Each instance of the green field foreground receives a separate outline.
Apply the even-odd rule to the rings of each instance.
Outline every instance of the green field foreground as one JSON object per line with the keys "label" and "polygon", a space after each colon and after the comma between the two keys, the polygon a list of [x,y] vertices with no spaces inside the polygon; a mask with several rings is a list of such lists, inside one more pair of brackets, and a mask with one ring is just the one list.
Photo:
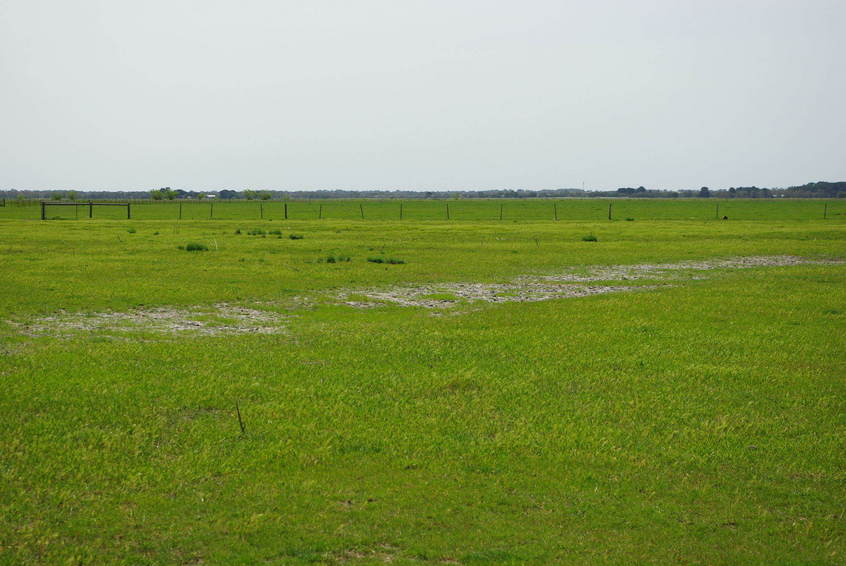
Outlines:
{"label": "green field foreground", "polygon": [[[489,221],[562,220],[596,221],[608,219],[610,205],[612,219],[659,220],[708,220],[728,216],[729,220],[809,220],[846,218],[846,199],[572,199],[462,199],[450,200],[340,199],[281,201],[210,200],[158,201],[131,201],[131,216],[135,219],[157,220],[258,219],[284,220],[287,209],[287,220],[310,220],[319,219],[352,220],[419,220]],[[41,213],[38,201],[17,202],[9,200],[0,210],[0,219],[39,219]],[[79,201],[77,206],[47,206],[46,218],[65,219],[89,219],[89,209],[85,201]],[[91,212],[94,219],[126,219],[125,207],[95,207]]]}
{"label": "green field foreground", "polygon": [[[39,222],[7,216],[15,207],[0,209],[0,412],[0,564],[837,564],[846,559],[846,262],[846,216],[832,204],[824,221],[821,201],[766,202],[769,218],[749,218],[727,209],[731,220],[647,220],[646,208],[609,222],[600,215],[605,201],[585,201],[578,206],[598,207],[596,220],[559,220],[377,221],[257,218],[174,221],[149,219]],[[457,300],[447,309],[408,307],[386,302],[358,309],[338,297],[362,297],[375,288],[455,282],[495,283],[574,268],[786,255],[820,260],[815,264],[710,270],[670,280],[615,282],[644,289],[549,301],[488,303]],[[61,322],[67,317],[207,308],[224,302],[282,319],[280,332],[225,333],[232,321],[213,318],[221,333],[166,332],[114,326],[92,330]],[[715,204],[689,201],[691,215]],[[373,263],[381,257],[402,260],[399,264]],[[678,214],[655,208],[653,218]],[[188,253],[191,242],[209,249]]]}

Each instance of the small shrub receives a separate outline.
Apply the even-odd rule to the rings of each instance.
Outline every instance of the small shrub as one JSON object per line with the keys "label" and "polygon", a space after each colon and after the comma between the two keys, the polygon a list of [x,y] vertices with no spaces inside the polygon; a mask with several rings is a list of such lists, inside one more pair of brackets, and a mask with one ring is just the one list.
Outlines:
{"label": "small shrub", "polygon": [[208,251],[208,247],[206,245],[198,243],[189,243],[185,248],[186,251]]}
{"label": "small shrub", "polygon": [[156,236],[160,234],[157,230],[153,235]]}
{"label": "small shrub", "polygon": [[628,217],[624,219],[626,220],[624,221],[634,221],[635,219],[630,217]]}
{"label": "small shrub", "polygon": [[252,229],[247,232],[247,234],[252,236],[257,235],[265,236],[265,231],[261,229]]}
{"label": "small shrub", "polygon": [[137,232],[137,230],[133,227],[134,228],[129,228],[127,231],[128,233],[133,234]]}
{"label": "small shrub", "polygon": [[304,236],[302,235],[294,234],[290,234],[289,237],[289,239],[294,240],[300,240],[304,238]]}
{"label": "small shrub", "polygon": [[241,228],[237,229],[236,229],[234,233],[236,235],[241,235],[242,233],[240,229]]}
{"label": "small shrub", "polygon": [[325,258],[318,260],[318,263],[333,263],[350,262],[351,258],[347,256],[342,256],[340,255],[336,256],[330,255]]}
{"label": "small shrub", "polygon": [[587,242],[594,242],[598,241],[598,239],[595,235],[591,234],[584,236],[580,240]]}

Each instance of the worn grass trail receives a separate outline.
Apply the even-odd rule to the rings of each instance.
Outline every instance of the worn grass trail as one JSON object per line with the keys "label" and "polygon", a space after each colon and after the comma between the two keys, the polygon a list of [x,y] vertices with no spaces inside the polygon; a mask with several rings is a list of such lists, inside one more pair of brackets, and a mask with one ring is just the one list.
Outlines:
{"label": "worn grass trail", "polygon": [[[392,306],[359,310],[323,299],[341,288],[449,281],[495,281],[582,264],[610,265],[752,255],[846,256],[846,233],[838,224],[818,222],[529,223],[525,224],[275,223],[284,237],[244,233],[263,224],[231,222],[172,223],[149,221],[92,223],[1,222],[0,371],[0,447],[0,563],[191,564],[448,564],[567,563],[838,564],[846,551],[844,519],[846,411],[846,265],[832,264],[722,270],[660,290],[529,303],[466,304],[432,317],[432,310]],[[10,323],[56,312],[259,300],[259,307],[290,315],[286,334],[240,336],[84,333],[73,338],[24,336]],[[402,257],[403,266],[368,263],[373,253]],[[176,248],[193,240],[208,243],[210,252],[187,252]],[[331,264],[318,261],[329,253],[349,254],[351,262]],[[237,400],[247,429],[242,435],[234,408]],[[293,297],[317,297],[306,309]]]}

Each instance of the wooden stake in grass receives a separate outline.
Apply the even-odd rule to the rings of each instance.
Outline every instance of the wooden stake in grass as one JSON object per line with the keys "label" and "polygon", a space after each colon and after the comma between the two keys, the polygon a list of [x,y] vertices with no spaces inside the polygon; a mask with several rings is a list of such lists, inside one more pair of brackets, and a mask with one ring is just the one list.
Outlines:
{"label": "wooden stake in grass", "polygon": [[446,203],[446,219],[449,220],[450,220],[450,214],[449,207],[449,203]]}
{"label": "wooden stake in grass", "polygon": [[503,204],[500,204],[499,218],[500,222],[503,218]]}
{"label": "wooden stake in grass", "polygon": [[360,212],[361,219],[364,219],[363,205],[361,204],[359,204]]}
{"label": "wooden stake in grass", "polygon": [[182,218],[182,202],[179,202],[178,205],[178,219],[181,220]]}
{"label": "wooden stake in grass", "polygon": [[322,203],[320,204],[319,205],[319,210],[318,219],[322,219],[322,211],[323,207]]}
{"label": "wooden stake in grass", "polygon": [[555,202],[553,203],[554,215],[554,220],[556,221],[558,220],[557,207],[557,203]]}
{"label": "wooden stake in grass", "polygon": [[236,402],[236,411],[240,428],[242,434],[245,434],[245,427],[240,411],[239,405],[237,401]]}
{"label": "wooden stake in grass", "polygon": [[401,202],[400,201],[399,218],[401,221],[403,218],[403,203]]}
{"label": "wooden stake in grass", "polygon": [[288,204],[286,203],[284,203],[284,219],[288,220]]}
{"label": "wooden stake in grass", "polygon": [[212,219],[213,217],[213,201],[210,201],[210,214],[209,218]]}
{"label": "wooden stake in grass", "polygon": [[263,203],[260,202],[260,219],[263,219]]}
{"label": "wooden stake in grass", "polygon": [[612,204],[613,203],[609,202],[608,209],[608,220],[612,220]]}
{"label": "wooden stake in grass", "polygon": [[824,219],[827,219],[827,203],[824,203]]}

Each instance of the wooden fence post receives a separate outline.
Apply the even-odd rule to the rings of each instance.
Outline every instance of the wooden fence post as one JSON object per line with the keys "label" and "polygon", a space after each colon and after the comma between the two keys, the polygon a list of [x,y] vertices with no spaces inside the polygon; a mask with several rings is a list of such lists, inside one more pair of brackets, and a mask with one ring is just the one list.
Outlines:
{"label": "wooden fence post", "polygon": [[608,220],[612,220],[612,204],[613,203],[609,202],[608,209]]}
{"label": "wooden fence post", "polygon": [[500,206],[499,215],[499,219],[500,221],[503,220],[503,205],[501,202]]}
{"label": "wooden fence post", "polygon": [[450,213],[449,208],[449,204],[447,201],[446,206],[446,219],[449,220],[450,220]]}
{"label": "wooden fence post", "polygon": [[284,219],[288,220],[288,206],[287,202],[285,203],[284,204]]}
{"label": "wooden fence post", "polygon": [[42,201],[40,204],[41,206],[41,220],[46,220],[45,206],[45,202]]}
{"label": "wooden fence post", "polygon": [[402,220],[403,218],[403,203],[401,202],[400,201],[399,219]]}
{"label": "wooden fence post", "polygon": [[828,202],[824,203],[824,219],[827,219],[827,210]]}
{"label": "wooden fence post", "polygon": [[182,218],[182,202],[179,202],[178,205],[178,219],[181,220]]}
{"label": "wooden fence post", "polygon": [[360,211],[361,219],[364,219],[363,205],[361,204],[359,205]]}
{"label": "wooden fence post", "polygon": [[323,203],[319,204],[319,212],[318,219],[322,219],[322,215]]}
{"label": "wooden fence post", "polygon": [[93,202],[91,201],[89,201],[89,218],[93,218]]}
{"label": "wooden fence post", "polygon": [[558,220],[557,207],[557,203],[555,202],[553,203],[554,213],[554,220],[556,221]]}

